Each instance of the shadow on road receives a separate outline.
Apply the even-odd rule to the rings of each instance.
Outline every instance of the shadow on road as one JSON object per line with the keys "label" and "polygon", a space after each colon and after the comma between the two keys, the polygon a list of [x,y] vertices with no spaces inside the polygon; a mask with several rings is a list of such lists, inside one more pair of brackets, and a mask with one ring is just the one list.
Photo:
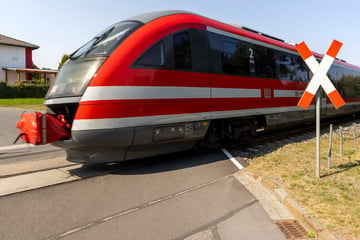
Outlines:
{"label": "shadow on road", "polygon": [[176,170],[194,167],[221,161],[226,161],[229,159],[220,151],[205,153],[196,153],[193,151],[186,151],[173,154],[133,160],[112,163],[94,164],[84,164],[81,168],[70,170],[70,174],[85,178],[97,175],[109,174],[130,175],[139,175],[173,171]]}

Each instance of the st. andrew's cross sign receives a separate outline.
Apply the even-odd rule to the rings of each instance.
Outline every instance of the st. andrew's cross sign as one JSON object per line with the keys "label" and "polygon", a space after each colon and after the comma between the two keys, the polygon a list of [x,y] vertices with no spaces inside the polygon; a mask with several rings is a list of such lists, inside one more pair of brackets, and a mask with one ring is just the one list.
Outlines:
{"label": "st. andrew's cross sign", "polygon": [[335,39],[330,46],[326,54],[322,60],[319,64],[305,43],[305,41],[297,45],[296,48],[313,74],[313,76],[308,85],[297,106],[307,109],[312,101],[316,93],[320,86],[322,87],[335,107],[335,108],[339,108],[345,104],[343,99],[335,88],[333,84],[329,79],[326,74],[337,55],[342,45],[343,44]]}
{"label": "st. andrew's cross sign", "polygon": [[326,54],[323,58],[319,64],[305,43],[303,42],[297,45],[296,48],[299,53],[313,74],[313,76],[305,90],[305,91],[297,105],[304,109],[308,109],[315,95],[316,95],[316,176],[320,179],[320,98],[321,98],[319,90],[320,86],[323,88],[330,100],[336,108],[339,108],[345,104],[345,102],[330,80],[326,74],[330,68],[339,51],[343,44],[335,39],[330,46]]}

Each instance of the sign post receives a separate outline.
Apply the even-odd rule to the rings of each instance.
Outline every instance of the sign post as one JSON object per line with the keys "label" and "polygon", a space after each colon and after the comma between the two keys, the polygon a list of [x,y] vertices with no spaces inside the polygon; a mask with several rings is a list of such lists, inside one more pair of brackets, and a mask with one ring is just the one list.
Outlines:
{"label": "sign post", "polygon": [[336,108],[339,108],[345,104],[345,102],[330,80],[326,74],[333,62],[341,47],[342,47],[342,43],[334,39],[322,60],[319,64],[305,43],[303,42],[297,45],[296,48],[299,53],[313,74],[313,76],[303,94],[297,105],[304,109],[308,109],[315,95],[316,105],[316,173],[316,177],[320,178],[320,129],[321,95],[321,87],[323,88],[330,100]]}
{"label": "sign post", "polygon": [[320,128],[321,108],[321,94],[322,90],[323,89],[319,88],[316,95],[316,177],[319,178],[320,178]]}

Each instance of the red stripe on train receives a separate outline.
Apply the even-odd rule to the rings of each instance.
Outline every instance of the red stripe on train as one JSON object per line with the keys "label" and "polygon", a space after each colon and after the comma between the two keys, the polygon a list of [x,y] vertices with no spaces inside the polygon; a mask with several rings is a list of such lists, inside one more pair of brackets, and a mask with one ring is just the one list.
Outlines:
{"label": "red stripe on train", "polygon": [[79,107],[75,117],[75,119],[98,119],[105,118],[140,117],[145,116],[166,115],[190,113],[206,112],[210,111],[210,99],[182,100],[171,100],[165,99],[167,100],[145,100],[105,101],[96,101],[96,104],[92,104],[88,105],[87,102],[82,102]]}
{"label": "red stripe on train", "polygon": [[[217,74],[201,73],[180,71],[148,69],[125,69],[122,73],[118,80],[105,85],[97,85],[100,86],[167,86],[190,87],[210,87],[210,85],[214,88],[241,88],[260,89],[263,87],[286,90],[304,90],[307,84],[308,83],[273,79],[258,78],[242,76],[237,76]],[[95,86],[93,84],[89,87]]]}
{"label": "red stripe on train", "polygon": [[[255,100],[252,98],[220,98],[218,99],[170,99],[140,100],[114,100],[81,102],[75,117],[75,119],[89,119],[137,117],[163,115],[184,114],[218,111],[225,111],[268,108],[289,107],[296,106],[298,99],[294,98],[268,99],[270,100],[260,99]],[[262,114],[260,110],[258,114]]]}

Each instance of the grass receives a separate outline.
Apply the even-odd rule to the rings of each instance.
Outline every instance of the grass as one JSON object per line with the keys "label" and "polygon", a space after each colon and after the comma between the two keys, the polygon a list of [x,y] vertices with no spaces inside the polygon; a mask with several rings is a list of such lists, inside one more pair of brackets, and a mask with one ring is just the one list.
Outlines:
{"label": "grass", "polygon": [[42,98],[17,98],[13,99],[0,99],[0,107],[5,107],[14,108],[25,109],[34,110],[43,111],[47,108],[43,105],[44,99]]}
{"label": "grass", "polygon": [[252,159],[250,166],[245,170],[253,172],[263,177],[270,176],[275,176],[281,179],[284,188],[289,194],[294,199],[302,206],[314,217],[331,231],[342,238],[349,239],[360,238],[360,144],[354,151],[354,143],[352,139],[351,127],[347,127],[350,129],[345,131],[347,140],[343,140],[343,156],[339,154],[340,142],[338,133],[334,133],[333,138],[333,147],[332,168],[327,170],[328,138],[328,134],[323,134],[321,138],[321,178],[317,178],[315,172],[315,138],[307,141],[289,143],[268,154]]}

